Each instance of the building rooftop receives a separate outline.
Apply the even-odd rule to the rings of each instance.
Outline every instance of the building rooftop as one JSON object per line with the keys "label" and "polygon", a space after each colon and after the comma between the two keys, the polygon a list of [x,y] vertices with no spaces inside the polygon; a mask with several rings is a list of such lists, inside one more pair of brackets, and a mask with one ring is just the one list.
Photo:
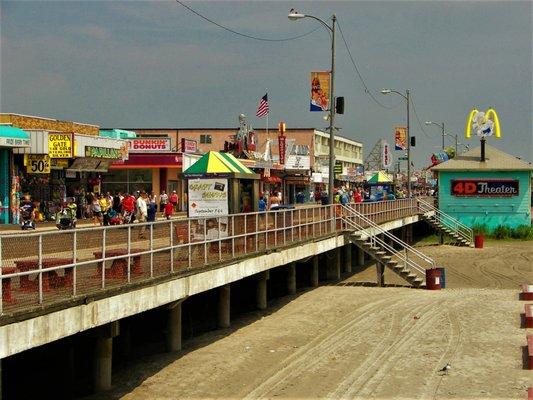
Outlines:
{"label": "building rooftop", "polygon": [[457,156],[454,158],[431,168],[434,171],[461,171],[465,170],[472,171],[533,171],[533,164],[528,163],[520,160],[514,156],[508,154],[489,145],[485,145],[485,162],[480,162],[481,150],[481,146],[472,149],[467,152]]}

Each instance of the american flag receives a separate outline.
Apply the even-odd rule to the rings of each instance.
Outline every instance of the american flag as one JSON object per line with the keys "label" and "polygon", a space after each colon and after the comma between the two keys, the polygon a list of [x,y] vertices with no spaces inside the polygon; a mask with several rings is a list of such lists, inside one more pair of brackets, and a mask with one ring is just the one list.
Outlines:
{"label": "american flag", "polygon": [[266,116],[269,112],[268,98],[268,94],[266,94],[261,98],[256,114],[257,117],[262,117]]}

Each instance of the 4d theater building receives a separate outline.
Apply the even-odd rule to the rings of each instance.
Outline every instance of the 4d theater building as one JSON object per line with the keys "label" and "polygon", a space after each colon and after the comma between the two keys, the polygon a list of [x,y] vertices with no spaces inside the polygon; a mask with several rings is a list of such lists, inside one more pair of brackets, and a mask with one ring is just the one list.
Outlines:
{"label": "4d theater building", "polygon": [[475,225],[486,225],[489,229],[493,229],[501,225],[512,228],[522,225],[531,225],[531,181],[533,166],[486,144],[483,158],[481,154],[481,147],[475,148],[452,159],[432,168],[438,175],[438,191],[439,209],[471,227]]}

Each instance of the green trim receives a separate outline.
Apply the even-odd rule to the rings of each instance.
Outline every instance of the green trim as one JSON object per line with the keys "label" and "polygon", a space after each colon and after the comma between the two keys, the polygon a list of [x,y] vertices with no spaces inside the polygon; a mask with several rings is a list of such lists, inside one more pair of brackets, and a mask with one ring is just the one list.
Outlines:
{"label": "green trim", "polygon": [[0,137],[6,138],[25,139],[30,139],[30,137],[28,133],[21,129],[8,125],[0,125]]}

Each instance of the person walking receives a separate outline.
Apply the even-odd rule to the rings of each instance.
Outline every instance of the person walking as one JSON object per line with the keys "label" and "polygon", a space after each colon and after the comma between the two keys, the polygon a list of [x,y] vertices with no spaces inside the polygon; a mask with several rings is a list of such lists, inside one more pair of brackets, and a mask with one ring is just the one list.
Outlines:
{"label": "person walking", "polygon": [[109,224],[109,215],[108,213],[112,203],[109,200],[109,196],[102,194],[100,194],[100,198],[99,196],[98,202],[100,206],[102,217],[102,221],[104,226],[108,226]]}
{"label": "person walking", "polygon": [[136,202],[137,210],[137,218],[138,222],[143,224],[139,232],[139,237],[140,239],[144,238],[144,234],[146,229],[146,227],[143,223],[147,221],[147,212],[148,214],[147,205],[147,197],[146,192],[142,191]]}
{"label": "person walking", "polygon": [[164,212],[165,208],[169,201],[169,196],[167,195],[165,190],[163,190],[161,194],[159,196],[159,208],[160,212]]}
{"label": "person walking", "polygon": [[173,206],[176,211],[178,211],[177,208],[176,209],[179,199],[179,198],[175,190],[174,190],[170,196],[169,199],[170,202]]}
{"label": "person walking", "polygon": [[93,195],[91,202],[91,213],[93,217],[93,220],[94,224],[99,224],[101,227],[102,223],[102,212],[99,200],[97,196]]}
{"label": "person walking", "polygon": [[166,203],[164,210],[164,214],[167,220],[170,220],[173,214],[174,207],[172,203],[168,202]]}

